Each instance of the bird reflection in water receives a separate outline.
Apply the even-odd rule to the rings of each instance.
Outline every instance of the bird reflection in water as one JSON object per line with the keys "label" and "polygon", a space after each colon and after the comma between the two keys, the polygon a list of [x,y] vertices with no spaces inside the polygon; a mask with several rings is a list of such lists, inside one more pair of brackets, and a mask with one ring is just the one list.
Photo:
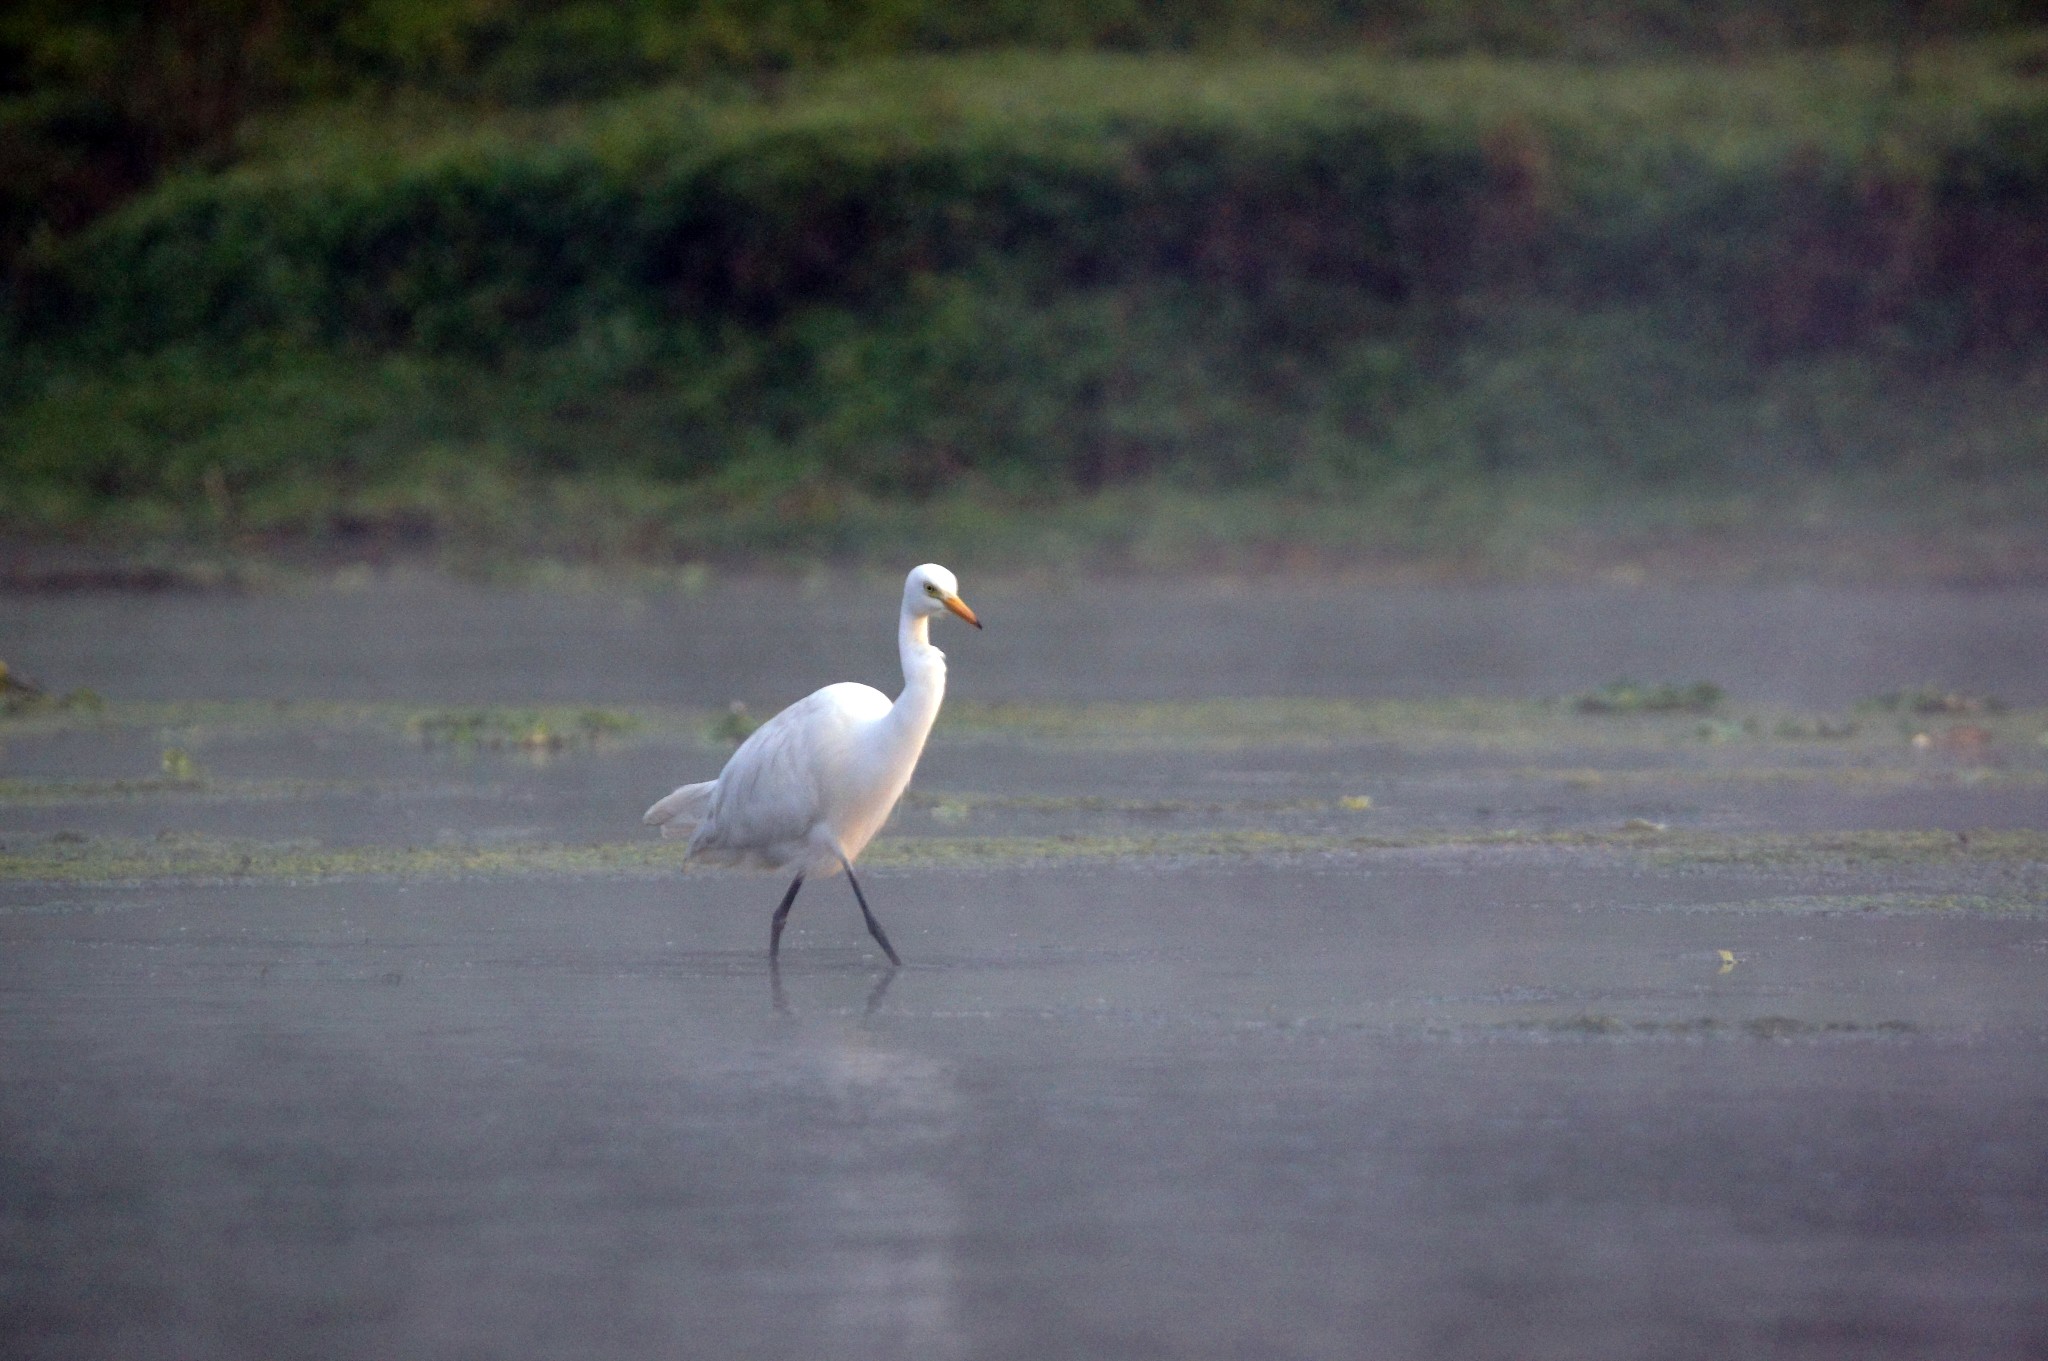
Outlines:
{"label": "bird reflection in water", "polygon": [[788,1019],[796,1070],[815,1097],[817,1113],[801,1135],[804,1161],[816,1184],[805,1192],[807,1229],[799,1271],[807,1287],[825,1296],[817,1317],[820,1353],[844,1357],[953,1358],[969,1351],[959,1316],[957,1246],[966,1225],[960,1195],[942,1174],[961,1135],[961,1098],[944,1063],[885,1044],[871,1025],[898,972],[884,969],[869,990],[859,1019],[840,1011],[805,1013],[790,1004],[792,989],[801,1000],[824,980],[809,970],[798,971],[787,988],[779,965],[770,965],[771,996],[776,1013]]}

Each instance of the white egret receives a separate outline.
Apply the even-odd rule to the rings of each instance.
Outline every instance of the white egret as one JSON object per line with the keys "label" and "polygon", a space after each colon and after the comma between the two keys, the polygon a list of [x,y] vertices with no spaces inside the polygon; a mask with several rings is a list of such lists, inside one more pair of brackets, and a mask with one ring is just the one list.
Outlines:
{"label": "white egret", "polygon": [[651,806],[643,819],[669,836],[689,835],[688,857],[712,863],[797,871],[771,920],[770,959],[775,959],[788,913],[807,875],[846,872],[868,929],[894,966],[902,963],[872,912],[853,872],[853,862],[885,822],[909,783],[943,699],[946,676],[945,654],[929,643],[929,622],[945,610],[980,628],[980,621],[959,596],[957,579],[946,567],[928,563],[911,570],[906,580],[897,632],[905,687],[893,703],[877,689],[856,682],[828,685],[782,710],[745,739],[715,780],[684,785]]}

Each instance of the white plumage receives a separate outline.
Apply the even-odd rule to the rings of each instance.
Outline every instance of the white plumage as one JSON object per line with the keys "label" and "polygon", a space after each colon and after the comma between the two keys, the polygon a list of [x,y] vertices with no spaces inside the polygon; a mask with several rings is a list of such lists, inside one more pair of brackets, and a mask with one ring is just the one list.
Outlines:
{"label": "white plumage", "polygon": [[651,806],[644,819],[668,835],[689,835],[688,857],[710,862],[797,871],[771,922],[771,959],[775,957],[788,911],[807,874],[846,871],[871,933],[893,963],[900,963],[852,874],[852,863],[884,824],[909,782],[942,702],[946,677],[945,654],[929,643],[929,622],[947,610],[980,628],[979,620],[960,598],[955,575],[937,564],[923,564],[906,577],[898,634],[905,688],[894,702],[872,687],[851,682],[826,686],[779,712],[744,741],[714,781],[684,785]]}

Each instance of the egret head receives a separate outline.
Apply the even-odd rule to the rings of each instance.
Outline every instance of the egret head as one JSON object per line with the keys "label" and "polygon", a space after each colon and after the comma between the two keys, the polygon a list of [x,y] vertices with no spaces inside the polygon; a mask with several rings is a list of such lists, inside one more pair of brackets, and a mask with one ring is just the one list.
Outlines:
{"label": "egret head", "polygon": [[978,628],[982,626],[975,614],[959,596],[957,579],[951,571],[937,564],[927,563],[912,570],[906,580],[904,609],[910,614],[931,617],[943,611],[949,611]]}

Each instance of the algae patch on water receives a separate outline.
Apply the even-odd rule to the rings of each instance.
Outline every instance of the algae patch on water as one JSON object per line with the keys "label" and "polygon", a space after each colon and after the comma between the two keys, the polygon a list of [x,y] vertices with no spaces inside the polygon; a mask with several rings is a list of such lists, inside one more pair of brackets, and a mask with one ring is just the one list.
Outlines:
{"label": "algae patch on water", "polygon": [[[1917,759],[1912,739],[1925,735],[1927,750],[2017,761],[2039,760],[2048,711],[2013,709],[1975,715],[1960,737],[1917,720],[1895,725],[1758,709],[1702,720],[1688,709],[1651,706],[1586,713],[1554,701],[1466,697],[1398,699],[1324,698],[1228,698],[1173,701],[1038,702],[953,700],[943,711],[932,736],[935,745],[1004,745],[1117,751],[1279,749],[1385,744],[1407,748],[1519,751],[1695,751],[1738,743],[1744,751],[1833,754],[1903,763]],[[543,751],[663,743],[710,751],[728,750],[757,720],[742,700],[723,706],[474,705],[456,708],[406,703],[315,701],[109,701],[82,708],[39,706],[0,715],[0,735],[149,729],[187,748],[205,735],[291,733],[399,741],[449,749]]]}
{"label": "algae patch on water", "polygon": [[1895,1037],[1916,1034],[1920,1027],[1902,1019],[1871,1022],[1836,1020],[1815,1021],[1776,1014],[1731,1020],[1709,1016],[1675,1019],[1630,1019],[1605,1013],[1582,1013],[1574,1015],[1507,1022],[1497,1028],[1533,1036],[1599,1038],[1743,1038],[1761,1040],[1861,1037]]}
{"label": "algae patch on water", "polygon": [[[390,793],[401,789],[385,781],[285,778],[262,779],[218,778],[199,771],[187,775],[129,779],[21,778],[0,779],[0,809],[55,807],[112,803],[161,801],[229,803],[246,802],[277,802],[332,796],[365,796]],[[417,793],[407,786],[402,792]]]}
{"label": "algae patch on water", "polygon": [[2048,784],[2048,769],[2016,769],[2011,767],[1969,765],[1920,768],[1908,763],[1882,765],[1859,762],[1855,764],[1800,765],[1751,763],[1719,766],[1664,764],[1623,768],[1522,766],[1503,772],[1512,779],[1563,784],[1578,789],[1672,785],[1707,786],[1778,785],[1824,785],[1847,791],[1883,792],[1916,787],[2037,788]]}
{"label": "algae patch on water", "polygon": [[592,708],[570,711],[533,709],[468,708],[417,713],[406,721],[406,733],[422,745],[491,750],[514,749],[550,752],[591,745],[633,734],[642,726],[641,720],[625,712]]}
{"label": "algae patch on water", "polygon": [[[581,845],[522,843],[326,847],[310,841],[272,842],[190,835],[167,835],[152,839],[61,834],[46,840],[11,839],[0,851],[0,883],[107,883],[161,880],[290,881],[359,877],[431,878],[661,874],[685,869],[681,846],[655,839]],[[1526,846],[1571,840],[1509,833],[1478,837],[1367,838],[1306,835],[1248,829],[1150,834],[963,837],[882,837],[872,844],[861,864],[886,868],[1132,860],[1314,856],[1444,846]]]}
{"label": "algae patch on water", "polygon": [[964,822],[977,813],[996,812],[1067,815],[1287,814],[1291,813],[1366,812],[1374,806],[1369,796],[1347,795],[1335,798],[1197,799],[1167,797],[1145,798],[1092,795],[1002,795],[954,791],[929,792],[913,789],[904,795],[900,806],[926,812],[938,821],[952,823]]}
{"label": "algae patch on water", "polygon": [[1918,915],[1939,914],[2028,917],[2048,915],[2048,893],[2034,896],[2019,894],[1871,892],[1859,893],[1781,895],[1732,905],[1742,910],[1766,913],[1833,915]]}
{"label": "algae patch on water", "polygon": [[1655,864],[1674,866],[1808,869],[1834,867],[1947,866],[1969,861],[2018,862],[2048,864],[2048,830],[1999,830],[1962,833],[1939,830],[1849,831],[1801,834],[1693,835],[1664,842],[1645,852]]}
{"label": "algae patch on water", "polygon": [[[885,868],[1041,864],[1082,861],[1161,861],[1366,856],[1407,853],[1442,855],[1538,855],[1651,865],[1812,867],[1838,865],[1857,854],[1880,866],[1953,865],[1963,854],[1995,862],[2048,863],[2048,833],[1989,834],[1960,854],[1948,834],[1871,834],[1757,838],[1692,836],[1646,842],[1630,833],[1506,832],[1479,834],[1341,835],[1238,829],[1031,836],[884,836],[872,844],[862,864]],[[682,847],[655,839],[576,845],[537,842],[329,847],[305,840],[281,842],[170,834],[151,839],[62,834],[46,839],[10,838],[0,846],[0,884],[105,883],[148,881],[294,881],[357,877],[424,878],[666,874],[683,869]],[[1947,910],[2032,911],[2032,901],[2023,894],[1929,898]],[[1902,897],[1888,910],[1908,910]]]}
{"label": "algae patch on water", "polygon": [[418,878],[505,877],[651,873],[673,868],[679,849],[655,841],[586,846],[536,844],[327,847],[311,840],[265,841],[193,835],[167,835],[151,838],[61,836],[24,846],[18,839],[0,850],[0,882],[57,883],[123,883],[156,881],[289,882],[352,878]]}
{"label": "algae patch on water", "polygon": [[713,718],[708,710],[580,705],[480,705],[455,708],[399,702],[295,700],[234,700],[230,701],[104,701],[84,709],[36,708],[0,715],[0,732],[25,734],[71,731],[147,730],[181,734],[296,733],[395,737],[426,745],[496,748],[544,746],[557,748],[656,736],[707,736]]}
{"label": "algae patch on water", "polygon": [[1704,681],[1683,685],[1668,682],[1648,685],[1624,679],[1573,697],[1572,708],[1581,714],[1606,715],[1663,713],[1708,714],[1719,708],[1726,699],[1726,693],[1719,685]]}

